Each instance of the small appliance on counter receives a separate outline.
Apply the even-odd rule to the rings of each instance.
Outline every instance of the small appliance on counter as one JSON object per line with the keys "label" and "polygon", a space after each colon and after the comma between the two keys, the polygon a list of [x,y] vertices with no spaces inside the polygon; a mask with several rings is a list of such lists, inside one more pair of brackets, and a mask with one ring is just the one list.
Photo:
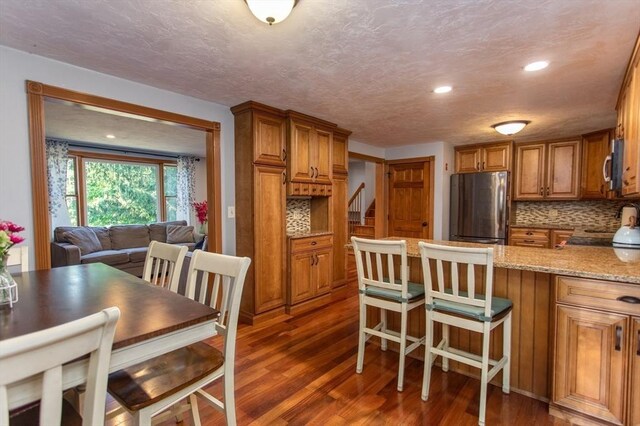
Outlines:
{"label": "small appliance on counter", "polygon": [[[637,219],[640,218],[640,207],[636,204],[630,203],[622,206],[619,210],[618,217],[622,216],[623,220],[627,220],[626,224],[623,222],[621,227],[615,234],[613,238],[613,248],[623,248],[640,249],[640,227]],[[635,213],[628,214],[629,207],[635,208]]]}

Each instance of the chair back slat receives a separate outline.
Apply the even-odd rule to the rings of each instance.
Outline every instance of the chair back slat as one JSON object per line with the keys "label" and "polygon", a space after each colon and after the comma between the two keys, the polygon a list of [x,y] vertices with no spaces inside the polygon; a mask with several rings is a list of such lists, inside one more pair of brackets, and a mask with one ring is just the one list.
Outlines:
{"label": "chair back slat", "polygon": [[[445,246],[419,242],[419,247],[422,260],[425,288],[426,298],[425,302],[428,306],[432,305],[434,298],[483,308],[485,318],[491,318],[491,305],[493,274],[493,248],[476,248]],[[482,299],[475,297],[483,291],[483,288],[476,288],[477,283],[475,266],[484,266],[486,270],[484,283],[484,294]],[[436,274],[438,283],[437,290],[433,289],[431,277],[432,271],[430,262],[433,258],[436,263]],[[459,272],[460,264],[466,271],[466,294],[462,293]],[[446,261],[448,265],[449,279],[445,279],[445,269],[443,265]]]}
{"label": "chair back slat", "polygon": [[163,243],[156,241],[151,241],[147,251],[143,272],[143,279],[151,284],[163,287],[177,293],[178,289],[180,275],[185,257],[188,250],[187,246],[179,246],[172,244]]}
{"label": "chair back slat", "polygon": [[59,425],[61,420],[63,387],[62,380],[62,365],[86,355],[90,354],[86,380],[86,393],[82,417],[84,426],[103,424],[105,408],[107,378],[112,345],[117,321],[120,315],[118,308],[112,307],[84,318],[44,330],[14,338],[0,341],[0,363],[2,370],[0,377],[0,425],[9,424],[8,386],[12,384],[33,376],[42,375],[40,394],[41,399],[40,414],[40,424]]}
{"label": "chair back slat", "polygon": [[406,300],[408,289],[406,243],[404,240],[397,241],[391,240],[375,240],[352,237],[352,240],[358,273],[358,277],[359,289],[361,293],[365,292],[368,287],[373,287],[401,292],[401,297]]}

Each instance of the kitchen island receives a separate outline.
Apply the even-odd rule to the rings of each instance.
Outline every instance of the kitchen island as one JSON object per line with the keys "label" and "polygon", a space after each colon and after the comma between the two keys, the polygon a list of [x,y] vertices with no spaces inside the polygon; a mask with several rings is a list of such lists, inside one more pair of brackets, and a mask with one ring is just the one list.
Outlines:
{"label": "kitchen island", "polygon": [[[639,253],[615,251],[611,248],[579,246],[566,246],[560,250],[510,246],[494,246],[494,296],[510,299],[513,303],[513,315],[511,365],[511,386],[513,391],[550,402],[550,411],[571,421],[588,420],[605,420],[614,424],[635,424],[640,421],[640,351],[640,304],[633,303],[640,300],[640,260],[629,261]],[[451,345],[470,352],[480,353],[481,336],[467,330],[451,330]],[[423,278],[417,238],[388,238],[407,240],[410,281],[422,283]],[[420,336],[424,334],[425,324],[424,310],[413,310],[409,319],[409,335]],[[502,354],[502,328],[498,327],[493,333],[491,345],[491,357],[499,360]],[[450,360],[451,370],[478,377],[478,370]],[[466,247],[487,247],[479,244],[424,240],[436,244]],[[398,317],[390,316],[389,327],[399,327]],[[436,327],[434,342],[440,341],[440,329]],[[461,290],[465,289],[464,274],[461,274]],[[501,372],[493,381],[498,384],[501,380]],[[372,311],[372,321],[377,319]],[[485,274],[481,267],[478,273]],[[626,301],[618,300],[626,296]]]}

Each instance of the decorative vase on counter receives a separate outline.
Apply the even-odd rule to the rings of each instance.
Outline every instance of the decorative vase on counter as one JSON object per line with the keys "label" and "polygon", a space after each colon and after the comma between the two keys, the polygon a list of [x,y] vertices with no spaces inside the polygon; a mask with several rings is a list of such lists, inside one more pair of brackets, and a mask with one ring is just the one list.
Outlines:
{"label": "decorative vase on counter", "polygon": [[11,309],[14,303],[18,302],[18,293],[17,284],[9,272],[7,268],[8,262],[8,256],[0,258],[0,306],[8,304]]}

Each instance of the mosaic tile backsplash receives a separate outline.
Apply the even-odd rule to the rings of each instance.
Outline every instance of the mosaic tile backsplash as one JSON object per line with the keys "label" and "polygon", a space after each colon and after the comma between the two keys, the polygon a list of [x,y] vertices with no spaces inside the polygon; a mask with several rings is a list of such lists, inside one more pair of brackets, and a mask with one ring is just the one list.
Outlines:
{"label": "mosaic tile backsplash", "polygon": [[310,232],[311,225],[310,216],[311,199],[287,199],[286,216],[286,228],[287,234],[302,233],[306,233]]}
{"label": "mosaic tile backsplash", "polygon": [[556,201],[554,202],[513,202],[512,207],[516,224],[530,224],[568,225],[580,228],[585,227],[593,229],[602,229],[615,230],[620,227],[620,220],[615,217],[618,210],[626,201]]}

